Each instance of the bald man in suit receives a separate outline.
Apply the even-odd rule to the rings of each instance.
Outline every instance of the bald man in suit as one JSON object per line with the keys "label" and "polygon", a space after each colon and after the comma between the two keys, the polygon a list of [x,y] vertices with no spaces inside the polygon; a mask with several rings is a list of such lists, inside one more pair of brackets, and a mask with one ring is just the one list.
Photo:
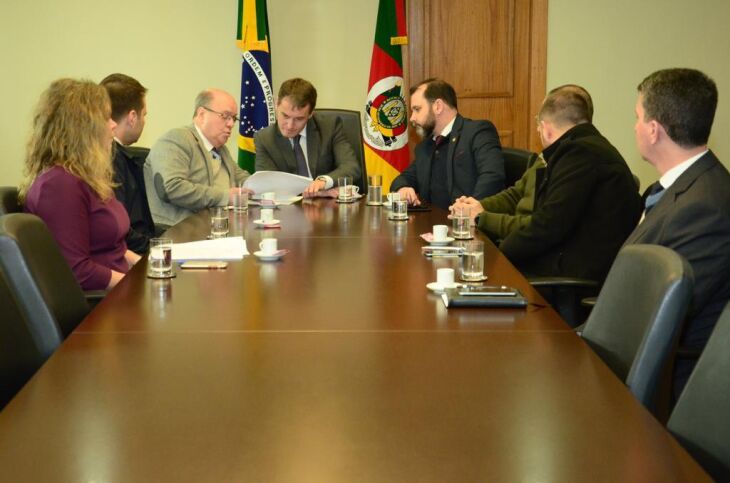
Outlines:
{"label": "bald man in suit", "polygon": [[151,212],[156,224],[173,225],[201,209],[228,205],[231,194],[250,174],[236,165],[225,144],[238,120],[236,113],[238,104],[229,93],[216,89],[208,89],[197,95],[192,125],[174,129],[162,136],[152,147],[144,167],[146,188]]}

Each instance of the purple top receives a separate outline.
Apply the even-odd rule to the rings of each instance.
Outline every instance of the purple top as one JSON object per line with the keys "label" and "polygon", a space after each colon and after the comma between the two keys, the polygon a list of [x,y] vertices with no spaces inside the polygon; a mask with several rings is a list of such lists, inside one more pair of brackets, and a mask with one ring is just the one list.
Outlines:
{"label": "purple top", "polygon": [[47,225],[60,247],[62,253],[69,264],[78,282],[84,290],[106,289],[111,279],[111,270],[126,273],[129,268],[124,256],[126,251],[125,237],[129,229],[129,218],[123,205],[113,197],[104,203],[86,182],[69,173],[62,166],[55,166],[37,177],[28,191],[25,203],[25,210],[40,217]]}

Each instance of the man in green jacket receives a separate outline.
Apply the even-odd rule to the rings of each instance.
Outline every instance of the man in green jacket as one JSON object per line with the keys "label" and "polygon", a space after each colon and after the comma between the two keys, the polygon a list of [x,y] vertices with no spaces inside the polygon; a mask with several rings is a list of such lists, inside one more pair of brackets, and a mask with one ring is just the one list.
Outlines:
{"label": "man in green jacket", "polygon": [[[502,240],[514,231],[529,224],[534,206],[535,193],[544,175],[545,161],[540,153],[523,175],[514,185],[492,196],[485,198],[480,201],[470,197],[460,197],[449,209],[452,214],[457,207],[470,207],[470,214],[475,220],[477,227],[496,243]],[[588,122],[592,122],[593,110],[592,97],[583,87],[573,84],[567,84],[559,88],[570,91],[584,98],[587,105]]]}
{"label": "man in green jacket", "polygon": [[489,238],[496,242],[502,240],[513,231],[528,224],[530,220],[534,204],[535,188],[537,184],[537,178],[543,174],[545,163],[541,155],[534,155],[536,159],[519,180],[512,186],[494,195],[480,201],[470,197],[461,197],[449,208],[453,212],[456,207],[469,207],[471,216],[475,218],[478,229],[485,233]]}

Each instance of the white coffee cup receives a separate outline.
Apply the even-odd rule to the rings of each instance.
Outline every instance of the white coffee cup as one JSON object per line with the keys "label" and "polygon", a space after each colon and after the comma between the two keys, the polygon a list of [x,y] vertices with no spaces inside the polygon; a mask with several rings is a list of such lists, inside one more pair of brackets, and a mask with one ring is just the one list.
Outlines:
{"label": "white coffee cup", "polygon": [[437,279],[436,281],[439,286],[443,287],[450,286],[454,284],[455,274],[454,269],[450,268],[441,268],[437,270]]}
{"label": "white coffee cup", "polygon": [[274,218],[274,213],[273,209],[269,208],[262,208],[260,211],[260,220],[263,222],[269,222],[273,220]]}
{"label": "white coffee cup", "polygon": [[445,241],[448,237],[448,225],[434,225],[432,229],[433,239],[435,241]]}
{"label": "white coffee cup", "polygon": [[278,251],[277,238],[268,238],[263,240],[259,244],[259,248],[263,254],[272,254]]}

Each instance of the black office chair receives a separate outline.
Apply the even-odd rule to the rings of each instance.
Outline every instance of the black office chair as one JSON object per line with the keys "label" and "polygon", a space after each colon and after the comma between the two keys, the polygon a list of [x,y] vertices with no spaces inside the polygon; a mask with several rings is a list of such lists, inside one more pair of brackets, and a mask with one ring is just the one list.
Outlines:
{"label": "black office chair", "polygon": [[691,268],[686,260],[671,249],[656,245],[630,245],[621,249],[609,273],[595,305],[582,331],[582,336],[619,378],[623,380],[634,395],[645,407],[656,414],[658,410],[666,410],[669,392],[669,364],[675,352],[680,331],[692,295],[693,277]]}
{"label": "black office chair", "polygon": [[504,161],[505,175],[505,186],[509,187],[514,185],[524,174],[527,169],[532,165],[537,157],[537,153],[517,148],[503,147],[502,149]]}
{"label": "black office chair", "polygon": [[2,313],[2,321],[0,325],[0,409],[4,407],[42,365],[58,344],[59,339],[56,335],[56,331],[52,329],[50,338],[41,336],[37,341],[27,322],[20,312],[3,274],[0,271],[0,313]]}
{"label": "black office chair", "polygon": [[22,208],[18,200],[18,191],[17,187],[3,186],[0,189],[0,215],[5,215],[5,214],[22,212]]}
{"label": "black office chair", "polygon": [[23,213],[0,216],[0,268],[19,311],[27,322],[43,353],[49,355],[58,343],[69,334],[89,311],[89,305],[69,266],[60,251],[58,245],[43,221],[35,215]]}
{"label": "black office chair", "polygon": [[730,352],[727,347],[730,336],[730,304],[723,312],[684,389],[680,396],[668,422],[668,428],[685,448],[716,481],[730,481]]}
{"label": "black office chair", "polygon": [[341,109],[319,108],[314,111],[319,115],[327,117],[338,117],[342,120],[345,136],[352,146],[361,168],[361,178],[353,181],[359,188],[360,194],[366,194],[368,186],[367,179],[367,172],[362,137],[361,112]]}

